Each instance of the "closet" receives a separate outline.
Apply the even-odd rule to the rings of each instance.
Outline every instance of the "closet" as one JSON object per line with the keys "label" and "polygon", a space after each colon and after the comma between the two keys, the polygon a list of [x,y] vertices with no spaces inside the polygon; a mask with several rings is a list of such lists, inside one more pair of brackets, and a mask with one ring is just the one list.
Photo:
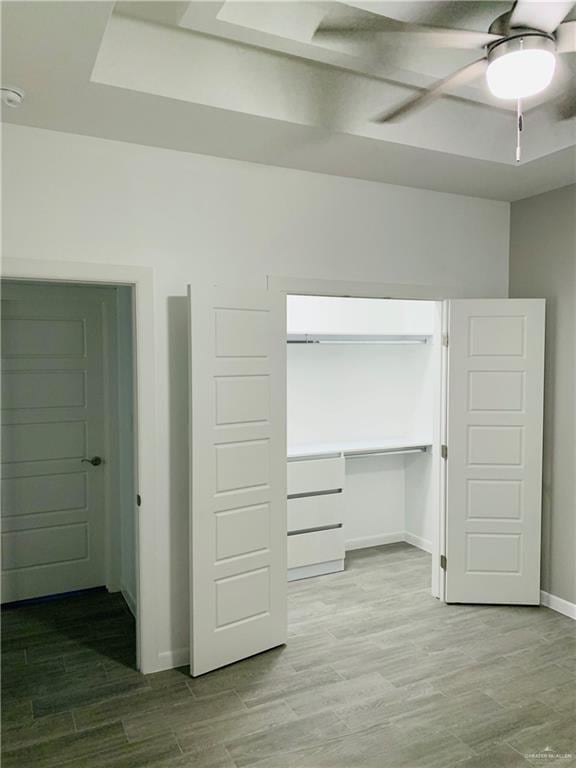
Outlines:
{"label": "closet", "polygon": [[[453,298],[432,302],[318,297],[323,289],[340,293],[385,295],[385,287],[269,277],[265,285],[200,285],[190,292],[191,534],[190,538],[192,674],[196,676],[287,642],[287,580],[345,568],[347,550],[403,540],[432,552],[432,594],[449,603],[537,605],[540,599],[541,472],[545,302],[541,299]],[[404,287],[390,288],[401,296]]]}
{"label": "closet", "polygon": [[287,296],[288,580],[294,580],[344,570],[346,550],[404,541],[431,552],[436,522],[432,458],[435,429],[439,422],[441,347],[440,308],[437,302],[309,296]]}

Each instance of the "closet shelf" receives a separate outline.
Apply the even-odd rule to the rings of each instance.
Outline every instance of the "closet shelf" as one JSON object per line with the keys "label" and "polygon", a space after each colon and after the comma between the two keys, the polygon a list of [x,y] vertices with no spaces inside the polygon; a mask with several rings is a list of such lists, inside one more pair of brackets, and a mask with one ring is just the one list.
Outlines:
{"label": "closet shelf", "polygon": [[298,334],[288,333],[287,338],[287,344],[425,344],[432,336],[428,334],[403,334],[399,335],[383,334],[326,334],[320,333]]}
{"label": "closet shelf", "polygon": [[288,446],[288,460],[340,456],[347,458],[357,458],[384,455],[388,455],[423,452],[433,445],[430,436],[423,439],[412,439],[392,438],[387,440],[375,441],[341,442],[311,443]]}

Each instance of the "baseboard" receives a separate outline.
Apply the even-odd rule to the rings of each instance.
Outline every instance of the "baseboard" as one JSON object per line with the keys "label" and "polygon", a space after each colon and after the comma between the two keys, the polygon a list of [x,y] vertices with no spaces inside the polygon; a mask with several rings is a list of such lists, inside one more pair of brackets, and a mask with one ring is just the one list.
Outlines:
{"label": "baseboard", "polygon": [[405,532],[404,537],[404,541],[409,544],[415,547],[425,551],[432,554],[433,548],[432,542],[428,540],[415,535],[409,532]]}
{"label": "baseboard", "polygon": [[345,542],[345,548],[347,551],[351,550],[368,548],[387,544],[403,542],[405,539],[405,535],[403,531],[389,534],[380,534],[372,536],[350,539]]}
{"label": "baseboard", "polygon": [[432,542],[405,531],[386,534],[380,534],[372,536],[356,538],[346,541],[345,546],[347,551],[351,550],[368,548],[378,546],[395,543],[405,542],[429,553],[432,553]]}
{"label": "baseboard", "polygon": [[541,590],[540,595],[540,604],[575,620],[576,620],[576,604],[563,599],[557,596]]}
{"label": "baseboard", "polygon": [[159,665],[157,671],[161,671],[188,665],[190,661],[190,656],[188,647],[159,653],[158,660]]}
{"label": "baseboard", "polygon": [[129,590],[122,588],[120,591],[129,609],[134,617],[136,618],[136,602],[135,598]]}

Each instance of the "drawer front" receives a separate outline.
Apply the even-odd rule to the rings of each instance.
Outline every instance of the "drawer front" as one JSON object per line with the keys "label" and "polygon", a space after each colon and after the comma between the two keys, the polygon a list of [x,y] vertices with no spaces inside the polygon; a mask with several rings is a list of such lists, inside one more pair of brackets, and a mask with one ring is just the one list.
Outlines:
{"label": "drawer front", "polygon": [[341,489],[344,485],[345,461],[343,457],[295,461],[288,462],[287,475],[288,495],[310,493],[329,490]]}
{"label": "drawer front", "polygon": [[343,493],[331,493],[330,494],[288,499],[288,532],[297,531],[334,525],[343,523]]}
{"label": "drawer front", "polygon": [[330,530],[299,534],[288,537],[288,568],[295,568],[325,562],[344,559],[345,554],[344,538],[342,528]]}

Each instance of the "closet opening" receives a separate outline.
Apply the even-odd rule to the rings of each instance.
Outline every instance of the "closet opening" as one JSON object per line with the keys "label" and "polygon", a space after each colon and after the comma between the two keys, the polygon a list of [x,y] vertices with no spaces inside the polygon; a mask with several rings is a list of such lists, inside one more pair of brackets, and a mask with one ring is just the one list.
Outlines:
{"label": "closet opening", "polygon": [[[408,300],[301,295],[287,295],[287,404],[288,582],[294,582],[352,570],[363,562],[362,578],[370,580],[365,568],[381,565],[391,554],[400,576],[423,552],[433,556],[420,558],[420,566],[426,569],[425,581],[435,598],[440,596],[440,552],[442,381],[442,301]],[[309,585],[325,583],[322,579],[314,579]]]}

